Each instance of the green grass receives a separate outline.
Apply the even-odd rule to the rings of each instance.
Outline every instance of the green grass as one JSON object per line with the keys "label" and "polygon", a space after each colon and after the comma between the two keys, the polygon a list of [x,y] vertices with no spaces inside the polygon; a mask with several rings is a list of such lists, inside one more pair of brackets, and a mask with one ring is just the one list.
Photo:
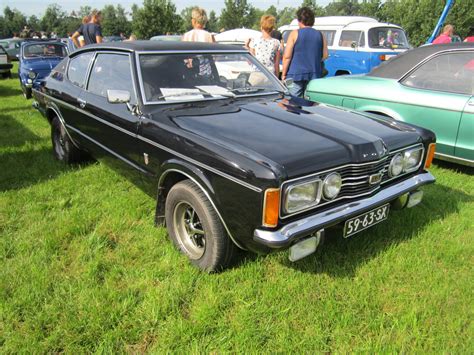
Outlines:
{"label": "green grass", "polygon": [[97,163],[70,168],[52,159],[49,125],[21,95],[17,77],[0,83],[0,353],[81,352],[277,352],[377,352],[384,351],[473,353],[474,179],[474,170],[450,165],[435,165],[432,171],[439,181],[425,189],[425,200],[414,209],[391,213],[388,221],[347,240],[337,237],[330,240],[314,255],[292,264],[285,253],[262,256],[249,256],[233,269],[214,275],[199,273],[171,246],[165,229],[153,227],[154,202],[133,185],[105,166]]}

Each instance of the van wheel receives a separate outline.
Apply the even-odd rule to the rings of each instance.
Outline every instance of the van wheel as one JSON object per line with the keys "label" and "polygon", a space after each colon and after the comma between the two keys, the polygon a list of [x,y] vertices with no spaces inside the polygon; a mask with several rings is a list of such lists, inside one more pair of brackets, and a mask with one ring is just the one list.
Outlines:
{"label": "van wheel", "polygon": [[237,248],[227,234],[214,208],[204,193],[191,180],[185,180],[178,183],[172,187],[168,194],[165,205],[165,215],[169,236],[178,249],[182,252],[190,259],[191,263],[200,269],[209,272],[213,272],[218,271],[230,266],[237,252]]}
{"label": "van wheel", "polygon": [[74,145],[69,137],[66,132],[64,127],[58,118],[59,117],[54,117],[51,123],[51,136],[53,149],[53,153],[56,159],[65,163],[68,164],[76,163],[82,160],[81,155],[81,151]]}

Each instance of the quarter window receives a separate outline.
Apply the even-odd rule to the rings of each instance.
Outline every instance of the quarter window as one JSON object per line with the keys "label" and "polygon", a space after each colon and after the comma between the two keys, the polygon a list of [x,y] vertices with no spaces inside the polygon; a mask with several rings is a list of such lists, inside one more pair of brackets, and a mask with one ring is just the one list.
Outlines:
{"label": "quarter window", "polygon": [[68,70],[68,78],[73,84],[78,86],[84,89],[87,71],[90,61],[93,57],[93,53],[89,52],[75,57],[70,60]]}
{"label": "quarter window", "polygon": [[134,98],[133,83],[131,73],[129,55],[111,54],[98,54],[92,70],[87,89],[90,92],[105,97],[107,96],[107,90],[122,90],[129,91],[133,102]]}
{"label": "quarter window", "polygon": [[342,31],[341,36],[339,42],[339,46],[342,47],[351,47],[352,43],[354,42],[360,47],[364,47],[365,43],[364,32],[360,31]]}
{"label": "quarter window", "polygon": [[334,30],[320,30],[320,32],[324,35],[328,46],[332,46],[334,44],[334,40],[336,31]]}
{"label": "quarter window", "polygon": [[474,52],[464,52],[460,53],[449,53],[438,56],[430,60],[414,71],[402,81],[404,85],[415,88],[447,92],[470,95],[474,95]]}

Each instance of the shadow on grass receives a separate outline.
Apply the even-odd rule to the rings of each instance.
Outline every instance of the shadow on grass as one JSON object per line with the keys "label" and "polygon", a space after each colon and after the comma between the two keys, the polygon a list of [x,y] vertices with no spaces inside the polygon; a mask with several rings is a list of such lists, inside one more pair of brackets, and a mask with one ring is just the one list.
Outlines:
{"label": "shadow on grass", "polygon": [[[22,94],[22,92],[18,83],[18,88],[12,88],[2,85],[0,87],[0,97],[17,96]],[[5,79],[8,80],[15,80],[13,79]]]}
{"label": "shadow on grass", "polygon": [[4,114],[0,114],[0,147],[16,147],[21,146],[27,142],[36,142],[42,139],[34,133],[13,117],[13,116]]}
{"label": "shadow on grass", "polygon": [[441,160],[435,159],[434,164],[435,164],[439,167],[453,171],[471,176],[473,176],[474,174],[474,167],[471,167],[459,164],[449,162]]}
{"label": "shadow on grass", "polygon": [[282,263],[286,266],[305,272],[320,274],[324,273],[334,277],[354,277],[359,266],[364,264],[384,251],[394,245],[408,241],[415,237],[428,225],[441,220],[452,214],[458,213],[461,203],[474,201],[473,197],[463,192],[439,185],[435,185],[425,188],[425,197],[421,204],[411,209],[406,209],[399,211],[390,211],[388,220],[374,227],[347,239],[342,238],[342,230],[334,230],[329,232],[326,237],[325,242],[315,253],[293,264],[287,259]]}
{"label": "shadow on grass", "polygon": [[51,148],[43,148],[38,150],[15,152],[0,153],[0,192],[24,188],[55,177],[62,173],[76,169],[76,166],[68,166],[54,159],[52,153]]}

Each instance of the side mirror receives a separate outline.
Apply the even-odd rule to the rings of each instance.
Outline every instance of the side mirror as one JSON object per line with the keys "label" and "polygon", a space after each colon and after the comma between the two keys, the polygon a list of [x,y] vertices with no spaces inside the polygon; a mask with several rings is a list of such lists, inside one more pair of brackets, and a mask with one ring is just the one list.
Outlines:
{"label": "side mirror", "polygon": [[284,80],[284,85],[287,87],[291,87],[294,83],[294,79],[292,78],[288,78]]}
{"label": "side mirror", "polygon": [[123,90],[107,90],[107,99],[109,103],[129,103],[131,98],[130,93],[129,91]]}
{"label": "side mirror", "polygon": [[354,41],[351,43],[351,48],[356,49],[357,49],[358,45],[358,43]]}

